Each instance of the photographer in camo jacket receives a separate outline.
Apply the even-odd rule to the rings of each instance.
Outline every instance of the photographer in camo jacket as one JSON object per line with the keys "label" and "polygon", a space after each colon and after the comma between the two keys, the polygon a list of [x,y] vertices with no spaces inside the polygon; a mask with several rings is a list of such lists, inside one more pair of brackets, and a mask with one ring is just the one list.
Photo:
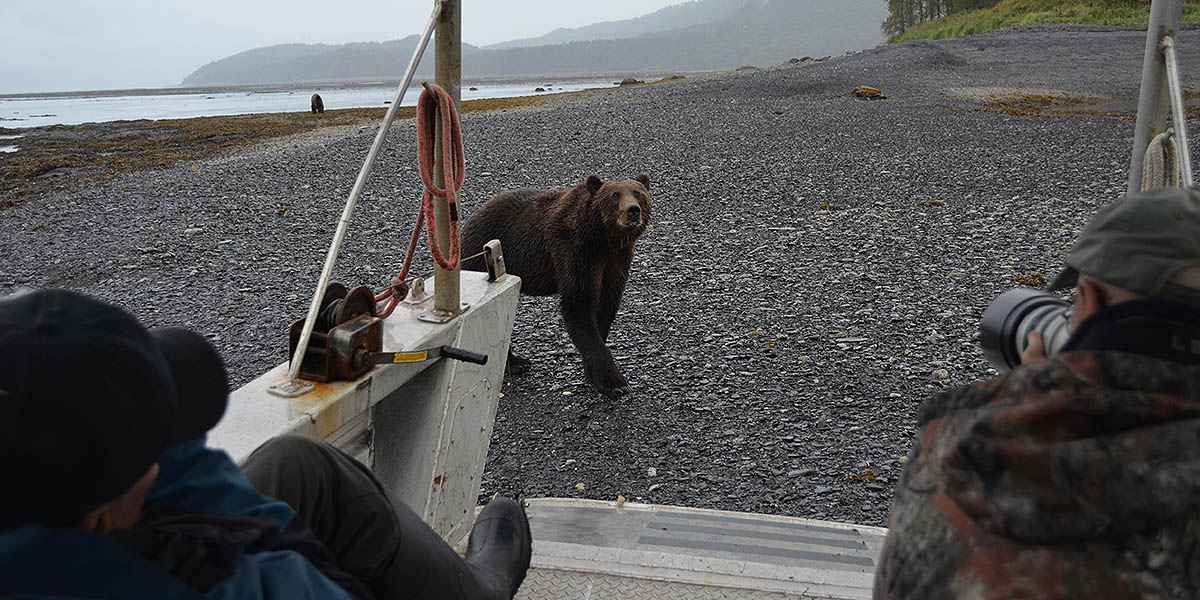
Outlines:
{"label": "photographer in camo jacket", "polygon": [[1099,210],[1079,238],[1052,289],[1078,287],[1071,317],[1073,333],[1060,353],[1046,358],[1035,332],[1020,367],[1003,376],[941,394],[925,402],[919,413],[920,432],[910,453],[890,510],[889,534],[876,573],[874,598],[1200,598],[1200,191],[1163,189],[1129,196]]}

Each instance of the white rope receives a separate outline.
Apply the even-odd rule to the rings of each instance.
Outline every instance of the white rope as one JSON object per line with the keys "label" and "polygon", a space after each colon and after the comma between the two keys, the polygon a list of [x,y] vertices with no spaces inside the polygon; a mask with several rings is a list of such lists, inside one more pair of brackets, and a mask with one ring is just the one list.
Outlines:
{"label": "white rope", "polygon": [[351,216],[379,152],[437,23],[443,7],[443,0],[436,0],[432,13],[388,109],[346,203],[332,242],[329,247],[324,265],[297,345],[291,360],[287,381],[269,386],[268,391],[273,394],[290,397],[302,394],[312,386],[298,380],[303,360],[312,334],[323,297],[334,267],[336,259],[350,223]]}
{"label": "white rope", "polygon": [[1165,71],[1167,76],[1173,126],[1176,132],[1175,139],[1177,146],[1179,173],[1179,180],[1184,187],[1191,187],[1193,183],[1186,123],[1186,108],[1184,102],[1182,86],[1178,70],[1174,37],[1167,34],[1159,44],[1163,55]]}
{"label": "white rope", "polygon": [[1180,181],[1180,168],[1178,147],[1175,141],[1173,129],[1157,135],[1149,142],[1144,156],[1141,189],[1143,191],[1156,188],[1169,187],[1179,187]]}

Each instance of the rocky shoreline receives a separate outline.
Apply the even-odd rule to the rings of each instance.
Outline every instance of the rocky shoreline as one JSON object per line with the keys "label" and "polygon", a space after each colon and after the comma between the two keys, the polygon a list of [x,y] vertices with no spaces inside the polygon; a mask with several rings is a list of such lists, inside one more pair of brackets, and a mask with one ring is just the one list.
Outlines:
{"label": "rocky shoreline", "polygon": [[[350,108],[324,111],[320,114],[307,112],[263,113],[174,119],[119,121],[17,128],[0,128],[0,141],[11,138],[18,151],[10,153],[0,152],[0,210],[57,192],[67,192],[109,181],[120,176],[141,171],[166,168],[185,161],[195,161],[278,142],[283,137],[290,146],[307,138],[347,135],[350,127],[377,127],[387,108]],[[505,110],[545,104],[547,99],[541,96],[522,96],[470,100],[463,103],[463,114],[476,111]],[[396,119],[414,119],[414,107],[399,108]]]}
{"label": "rocky shoreline", "polygon": [[[926,396],[992,373],[976,343],[978,319],[989,302],[1022,278],[1056,273],[1075,235],[1097,207],[1123,193],[1133,132],[1127,106],[1137,94],[1145,36],[1140,30],[1040,25],[950,40],[903,43],[823,61],[707,75],[653,85],[566,94],[535,106],[463,115],[468,170],[463,200],[466,215],[496,192],[513,187],[571,186],[593,172],[610,179],[650,172],[655,200],[653,225],[642,239],[609,345],[636,392],[614,401],[589,389],[552,299],[522,299],[514,334],[515,349],[535,362],[530,372],[505,381],[482,493],[629,499],[884,525],[890,497],[915,431],[915,410]],[[168,166],[67,186],[0,212],[0,294],[26,286],[69,286],[124,304],[150,325],[183,325],[202,331],[220,348],[238,385],[286,359],[285,326],[305,311],[332,228],[374,135],[374,124],[358,123],[275,139]],[[335,280],[382,287],[398,266],[420,192],[413,123],[405,120],[394,126],[359,207]],[[1200,35],[1188,29],[1179,43],[1185,83],[1200,74]],[[879,89],[888,99],[870,100],[850,96],[860,84]],[[431,268],[423,256],[416,272]]]}

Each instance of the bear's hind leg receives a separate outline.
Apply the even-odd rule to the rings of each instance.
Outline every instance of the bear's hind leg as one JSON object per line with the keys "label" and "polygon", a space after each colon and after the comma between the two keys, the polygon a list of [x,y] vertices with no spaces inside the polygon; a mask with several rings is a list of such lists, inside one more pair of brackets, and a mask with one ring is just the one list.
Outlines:
{"label": "bear's hind leg", "polygon": [[530,359],[515,354],[510,345],[507,361],[505,367],[505,371],[506,375],[520,375],[526,373],[531,367],[532,363]]}

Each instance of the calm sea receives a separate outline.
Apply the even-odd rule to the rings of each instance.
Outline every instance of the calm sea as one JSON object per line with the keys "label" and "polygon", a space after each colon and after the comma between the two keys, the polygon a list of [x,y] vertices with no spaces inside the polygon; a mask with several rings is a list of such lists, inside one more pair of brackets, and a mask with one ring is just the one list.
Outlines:
{"label": "calm sea", "polygon": [[[373,82],[369,83],[226,88],[211,90],[179,88],[109,92],[82,92],[49,94],[11,95],[0,97],[0,127],[23,128],[49,125],[145,119],[151,120],[259,113],[309,111],[311,93],[320,93],[326,109],[370,107],[383,107],[393,99],[396,83]],[[558,93],[600,87],[611,87],[622,77],[595,76],[580,78],[509,79],[505,80],[463,81],[462,100]],[[414,106],[422,88],[415,84],[405,95],[402,106]],[[0,142],[13,137],[0,135]],[[0,151],[11,146],[0,145]]]}

